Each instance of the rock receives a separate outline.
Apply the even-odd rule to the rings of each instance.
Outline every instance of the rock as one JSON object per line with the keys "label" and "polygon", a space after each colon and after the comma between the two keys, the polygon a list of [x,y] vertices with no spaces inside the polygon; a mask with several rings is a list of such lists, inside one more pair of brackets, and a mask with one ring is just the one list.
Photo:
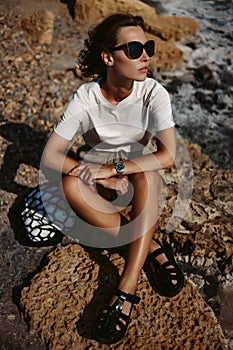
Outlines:
{"label": "rock", "polygon": [[210,68],[206,65],[199,67],[195,70],[195,71],[197,78],[203,81],[206,80],[211,80],[209,79],[213,78],[213,74]]}
{"label": "rock", "polygon": [[221,109],[228,108],[230,112],[232,108],[232,101],[231,96],[229,96],[221,89],[216,89],[215,92],[215,100],[218,108]]}
{"label": "rock", "polygon": [[196,50],[197,46],[195,42],[191,41],[190,41],[186,43],[186,46],[192,49],[192,50]]}
{"label": "rock", "polygon": [[[190,205],[187,211],[183,213],[183,219],[178,227],[176,227],[170,235],[174,241],[175,246],[179,247],[179,251],[181,255],[183,250],[189,243],[189,252],[190,256],[198,257],[201,260],[196,260],[196,266],[202,269],[205,265],[208,271],[210,258],[212,262],[211,266],[213,274],[223,274],[225,277],[229,272],[232,273],[232,258],[233,260],[232,239],[233,225],[231,203],[233,198],[232,193],[233,171],[220,168],[213,164],[207,156],[201,153],[201,147],[195,144],[185,143],[192,161],[192,167],[194,176],[193,189]],[[167,196],[169,199],[165,205],[164,212],[161,216],[159,224],[161,229],[166,229],[170,203],[175,203],[175,195],[173,187],[178,178],[175,170],[168,172],[168,180],[171,185],[168,188],[168,192]],[[178,142],[178,153],[182,154],[182,149]]]}
{"label": "rock", "polygon": [[[134,15],[139,15],[143,16],[146,21],[153,22],[157,17],[155,10],[151,7],[138,0],[114,0],[110,2],[107,0],[91,0],[87,2],[83,2],[82,0],[75,0],[74,11],[75,15],[74,18],[77,23],[81,23],[85,22],[93,24],[99,22],[106,17],[112,14],[117,13],[131,13]],[[92,10],[95,9],[95,11]]]}
{"label": "rock", "polygon": [[[82,0],[76,0],[74,9],[75,15],[75,21],[80,24],[83,23],[87,23],[92,24],[97,23],[109,15],[115,13],[131,13],[134,15],[139,15],[144,16],[146,31],[152,35],[150,37],[154,39],[157,46],[156,53],[156,57],[152,59],[151,65],[154,72],[169,69],[183,61],[183,52],[174,44],[173,40],[179,40],[183,37],[189,35],[194,34],[198,28],[197,24],[193,19],[187,18],[173,17],[157,15],[155,9],[138,0],[121,0],[119,1],[115,0],[110,2],[107,0],[102,1],[100,0],[92,0],[85,4]],[[92,11],[94,7],[96,11]]]}
{"label": "rock", "polygon": [[107,0],[92,0],[85,4],[82,0],[76,0],[74,9],[75,15],[75,20],[79,23],[86,22],[91,23],[95,23],[100,21],[111,14],[116,13],[131,13],[134,15],[141,15],[145,21],[147,31],[159,37],[164,40],[168,40],[172,38],[179,41],[182,37],[189,35],[194,34],[198,28],[198,25],[195,20],[186,17],[166,16],[157,15],[155,9],[148,5],[138,0],[114,0],[110,2]]}
{"label": "rock", "polygon": [[215,91],[219,85],[219,78],[217,74],[210,69],[210,67],[206,65],[204,65],[199,67],[194,70],[194,76],[204,89]]}
{"label": "rock", "polygon": [[224,69],[221,69],[219,74],[220,76],[221,82],[228,87],[228,88],[232,86],[233,77],[233,73],[229,70],[224,67],[222,68]]}
{"label": "rock", "polygon": [[149,34],[148,37],[155,40],[156,46],[156,52],[154,57],[152,57],[150,65],[153,72],[156,74],[156,72],[161,70],[165,71],[170,69],[176,65],[180,64],[183,60],[183,52],[174,44],[173,40],[164,41],[154,35]]}
{"label": "rock", "polygon": [[191,18],[186,17],[168,16],[156,15],[158,16],[151,21],[148,17],[148,21],[146,17],[145,18],[146,26],[148,31],[156,35],[164,40],[174,39],[175,40],[180,40],[185,37],[193,35],[198,29],[198,25],[196,21]]}
{"label": "rock", "polygon": [[29,43],[36,42],[34,43],[45,44],[51,44],[53,36],[54,19],[54,15],[52,12],[44,10],[40,10],[27,17],[23,18],[21,22],[21,26],[23,30],[26,34],[27,39]]}
{"label": "rock", "polygon": [[[124,260],[121,253],[111,253],[107,255],[93,250],[89,251],[76,244],[69,244],[65,246],[60,245],[54,251],[49,254],[47,263],[43,270],[35,275],[28,286],[24,288],[21,294],[21,305],[25,318],[29,321],[31,331],[36,332],[43,341],[47,349],[87,349],[94,350],[99,346],[94,339],[93,329],[96,317],[107,304],[115,288],[119,277],[117,272],[123,270]],[[193,284],[186,280],[184,288],[180,294],[173,298],[160,297],[152,288],[145,274],[141,274],[136,294],[141,297],[141,302],[133,309],[130,323],[126,334],[120,343],[111,345],[111,349],[175,349],[208,348],[211,343],[211,349],[227,350],[227,345],[220,326],[217,321],[212,310],[205,302]],[[101,345],[101,349],[108,349],[108,346]]]}
{"label": "rock", "polygon": [[215,103],[215,95],[212,93],[208,93],[210,92],[202,90],[198,90],[195,92],[195,96],[198,101],[199,101],[202,106],[203,107],[210,111],[212,111],[213,107]]}
{"label": "rock", "polygon": [[208,80],[204,81],[202,86],[204,87],[202,88],[206,88],[204,89],[215,91],[219,86],[218,78],[217,80],[214,76],[213,78],[211,78]]}

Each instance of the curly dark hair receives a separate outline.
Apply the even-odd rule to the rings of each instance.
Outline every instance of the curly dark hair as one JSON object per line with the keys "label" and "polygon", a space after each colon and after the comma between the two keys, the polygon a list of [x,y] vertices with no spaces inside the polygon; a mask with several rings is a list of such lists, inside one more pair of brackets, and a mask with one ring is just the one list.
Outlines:
{"label": "curly dark hair", "polygon": [[114,14],[106,18],[102,22],[95,26],[90,28],[88,32],[88,37],[84,42],[85,48],[80,51],[78,60],[79,64],[79,68],[85,77],[96,78],[105,76],[106,72],[106,67],[101,57],[101,53],[104,49],[107,51],[110,47],[114,47],[117,43],[117,36],[120,28],[128,26],[140,26],[144,31],[144,19],[140,16],[134,16],[130,14],[118,13],[120,14]]}

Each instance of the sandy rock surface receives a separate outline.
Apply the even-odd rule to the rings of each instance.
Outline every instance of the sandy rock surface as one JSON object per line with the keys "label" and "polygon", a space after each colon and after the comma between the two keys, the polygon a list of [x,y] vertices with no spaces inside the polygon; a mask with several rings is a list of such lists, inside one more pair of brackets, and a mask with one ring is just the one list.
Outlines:
{"label": "sandy rock surface", "polygon": [[[75,243],[64,246],[60,246],[48,256],[48,263],[44,269],[33,278],[29,287],[25,287],[22,292],[21,301],[25,316],[30,320],[31,329],[39,333],[41,338],[47,345],[49,349],[95,349],[99,346],[94,339],[93,330],[96,316],[106,305],[107,301],[116,287],[119,276],[118,271],[123,272],[124,260],[121,254],[99,252],[95,250],[86,250]],[[127,334],[121,342],[111,346],[111,349],[190,349],[208,348],[213,350],[218,349],[227,349],[226,341],[223,337],[221,329],[211,309],[204,301],[196,289],[190,282],[186,281],[183,291],[177,296],[172,299],[158,296],[152,289],[145,274],[141,274],[137,293],[142,299],[141,303],[133,311]],[[102,345],[100,349],[107,349],[110,347]]]}

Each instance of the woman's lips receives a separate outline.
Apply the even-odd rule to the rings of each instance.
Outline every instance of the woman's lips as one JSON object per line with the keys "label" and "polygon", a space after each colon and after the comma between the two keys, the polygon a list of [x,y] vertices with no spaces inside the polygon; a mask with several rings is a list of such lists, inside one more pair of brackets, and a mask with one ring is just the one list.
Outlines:
{"label": "woman's lips", "polygon": [[139,71],[143,73],[147,73],[148,71],[148,66],[146,66],[139,69]]}

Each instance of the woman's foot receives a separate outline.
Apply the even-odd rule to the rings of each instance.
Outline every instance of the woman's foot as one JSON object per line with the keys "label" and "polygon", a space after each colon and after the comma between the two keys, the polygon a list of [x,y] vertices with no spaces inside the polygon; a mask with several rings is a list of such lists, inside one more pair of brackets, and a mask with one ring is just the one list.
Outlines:
{"label": "woman's foot", "polygon": [[[118,290],[120,290],[124,292],[125,293],[133,295],[135,294],[135,292],[137,285],[135,282],[135,279],[132,279],[132,280],[123,274],[121,278],[120,282],[118,286]],[[122,309],[122,313],[123,313],[128,316],[130,314],[132,306],[132,303],[126,300],[123,305]],[[111,307],[117,299],[117,296],[115,295],[114,294],[109,304]]]}
{"label": "woman's foot", "polygon": [[172,247],[166,242],[162,243],[157,240],[153,240],[151,245],[145,266],[145,269],[147,269],[153,286],[157,291],[160,295],[171,297],[176,295],[182,290],[184,283],[184,277],[176,262],[174,258]]}
{"label": "woman's foot", "polygon": [[[159,244],[156,240],[152,240],[149,251],[149,255],[154,253],[155,252],[159,252],[157,251],[161,248],[161,244]],[[156,257],[156,260],[160,263],[158,264],[163,264],[167,262],[168,260],[168,259],[165,253],[163,252],[162,251],[160,255],[159,253]],[[175,268],[174,267],[173,265],[169,265],[165,267],[168,269],[171,268]],[[172,284],[173,282],[174,286],[177,282],[177,280],[172,280]]]}
{"label": "woman's foot", "polygon": [[96,324],[95,332],[96,336],[96,340],[104,344],[112,344],[120,341],[126,332],[130,320],[130,316],[133,304],[139,304],[140,298],[130,293],[126,293],[118,288],[109,306],[106,307],[97,319]]}

